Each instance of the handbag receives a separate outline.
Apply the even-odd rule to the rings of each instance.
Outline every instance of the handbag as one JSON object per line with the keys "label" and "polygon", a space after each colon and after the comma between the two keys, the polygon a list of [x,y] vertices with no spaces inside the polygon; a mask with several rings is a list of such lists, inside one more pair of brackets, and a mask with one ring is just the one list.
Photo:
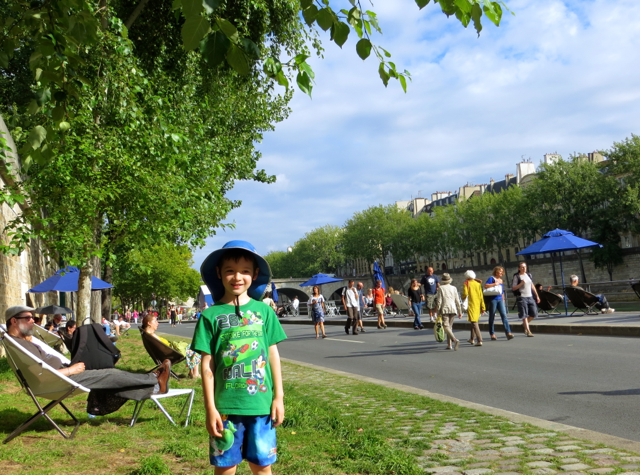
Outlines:
{"label": "handbag", "polygon": [[443,342],[445,339],[445,333],[443,325],[442,319],[439,315],[434,326],[434,332],[435,338],[437,342]]}
{"label": "handbag", "polygon": [[499,284],[492,287],[486,288],[483,291],[483,295],[486,297],[490,297],[502,295],[503,291],[502,290],[502,284]]}

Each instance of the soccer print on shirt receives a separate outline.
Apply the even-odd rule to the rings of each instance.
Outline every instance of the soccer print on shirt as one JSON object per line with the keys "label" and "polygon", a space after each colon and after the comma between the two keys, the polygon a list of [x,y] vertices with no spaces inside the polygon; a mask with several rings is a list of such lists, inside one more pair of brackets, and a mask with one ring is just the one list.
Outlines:
{"label": "soccer print on shirt", "polygon": [[223,350],[222,359],[224,365],[223,376],[225,383],[225,389],[241,389],[245,388],[249,395],[254,395],[260,392],[266,392],[267,388],[264,383],[265,379],[265,369],[267,362],[265,348],[261,348],[260,340],[263,335],[263,317],[258,313],[248,311],[241,314],[240,318],[235,314],[220,315],[216,317],[219,326],[222,331]]}

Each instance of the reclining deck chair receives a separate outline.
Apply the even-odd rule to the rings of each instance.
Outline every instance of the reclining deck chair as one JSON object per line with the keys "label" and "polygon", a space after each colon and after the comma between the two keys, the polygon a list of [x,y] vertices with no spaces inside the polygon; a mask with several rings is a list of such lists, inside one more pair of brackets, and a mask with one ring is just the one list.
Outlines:
{"label": "reclining deck chair", "polygon": [[[151,371],[153,371],[160,367],[165,359],[169,359],[171,361],[172,367],[177,364],[185,360],[185,355],[166,345],[161,341],[146,332],[140,327],[139,330],[140,330],[143,344],[146,350],[156,365]],[[171,375],[177,380],[179,379],[177,375],[172,368]]]}
{"label": "reclining deck chair", "polygon": [[578,316],[587,315],[596,315],[601,313],[593,310],[599,302],[599,298],[595,295],[580,289],[573,287],[566,287],[565,292],[566,296],[575,308],[571,315],[572,315],[579,310],[584,310],[583,314]]}
{"label": "reclining deck chair", "polygon": [[544,290],[539,290],[537,291],[540,301],[538,304],[538,309],[544,311],[548,316],[555,315],[560,315],[560,312],[557,312],[556,309],[562,302],[563,298],[552,292]]}
{"label": "reclining deck chair", "polygon": [[[35,422],[42,417],[46,418],[64,438],[73,438],[80,424],[78,420],[61,401],[74,395],[90,393],[88,389],[68,378],[16,343],[12,337],[5,333],[1,339],[6,352],[8,363],[22,386],[37,407],[37,412],[12,432],[2,443],[7,443],[19,435]],[[59,404],[75,422],[75,426],[70,434],[65,433],[49,416],[49,412]],[[42,407],[37,398],[47,399],[51,401],[46,406]]]}
{"label": "reclining deck chair", "polygon": [[408,297],[401,295],[395,294],[391,294],[392,301],[393,301],[396,306],[398,311],[398,315],[402,315],[403,310],[406,310],[408,315],[410,309],[408,301]]}
{"label": "reclining deck chair", "polygon": [[[153,394],[150,398],[173,425],[177,425],[176,423],[161,403],[160,399],[184,395],[187,395],[178,417],[182,417],[185,409],[188,406],[184,427],[187,427],[191,413],[195,390],[184,388],[182,389],[171,389],[165,394]],[[130,424],[132,428],[137,421],[146,399],[140,401],[136,401],[136,403]]]}

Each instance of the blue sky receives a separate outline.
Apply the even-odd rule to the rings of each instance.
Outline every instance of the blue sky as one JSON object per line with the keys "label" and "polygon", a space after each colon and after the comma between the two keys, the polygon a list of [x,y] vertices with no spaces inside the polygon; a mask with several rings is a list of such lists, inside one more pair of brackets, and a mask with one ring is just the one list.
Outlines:
{"label": "blue sky", "polygon": [[220,232],[193,254],[197,269],[207,255],[233,238],[251,241],[261,253],[286,249],[307,232],[325,224],[341,225],[355,213],[368,207],[459,188],[466,183],[487,183],[515,172],[515,164],[525,158],[538,163],[547,151],[563,154],[607,149],[640,129],[640,3],[628,0],[602,0],[567,2],[556,0],[517,0],[506,3],[516,16],[506,13],[499,29],[484,19],[484,28],[479,39],[472,28],[465,29],[453,18],[447,19],[433,3],[419,11],[413,0],[388,0],[373,4],[384,33],[373,41],[387,49],[400,69],[409,69],[413,78],[405,95],[396,81],[383,88],[374,59],[360,60],[355,53],[355,34],[341,49],[325,40],[325,59],[310,58],[316,76],[312,100],[298,91],[291,104],[292,114],[257,146],[263,155],[258,166],[278,177],[275,185],[239,182],[228,196],[242,200],[242,206],[230,213],[227,222],[235,222],[236,230]]}

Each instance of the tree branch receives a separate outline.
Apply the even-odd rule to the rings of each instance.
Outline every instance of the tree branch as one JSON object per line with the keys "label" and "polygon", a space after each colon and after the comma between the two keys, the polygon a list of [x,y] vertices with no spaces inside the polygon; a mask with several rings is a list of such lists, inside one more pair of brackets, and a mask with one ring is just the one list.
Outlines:
{"label": "tree branch", "polygon": [[141,0],[140,2],[130,16],[125,23],[125,26],[129,29],[138,17],[145,7],[149,0]]}

